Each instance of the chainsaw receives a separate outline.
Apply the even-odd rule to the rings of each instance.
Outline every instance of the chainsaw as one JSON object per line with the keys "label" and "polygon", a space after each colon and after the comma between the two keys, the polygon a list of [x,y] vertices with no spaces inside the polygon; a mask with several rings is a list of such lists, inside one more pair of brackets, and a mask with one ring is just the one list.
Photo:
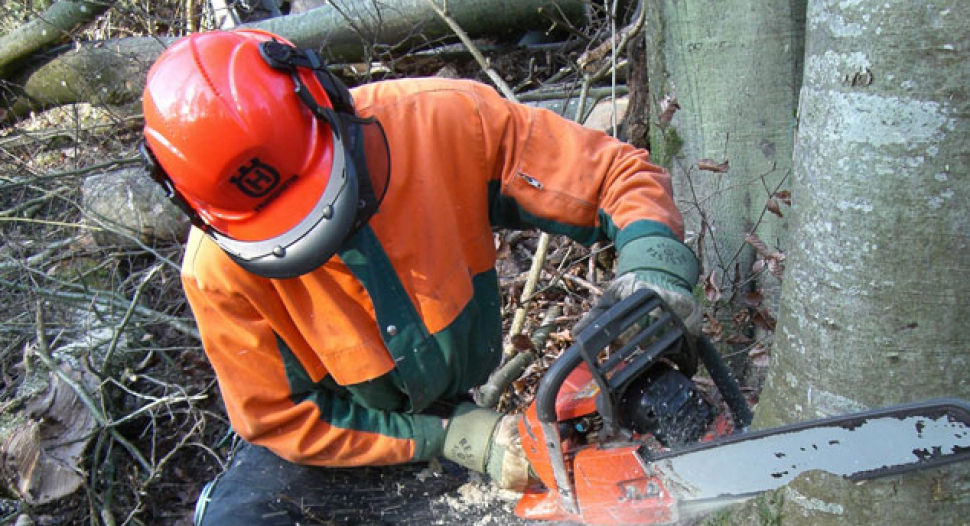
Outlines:
{"label": "chainsaw", "polygon": [[[579,333],[574,343],[551,365],[540,382],[534,400],[518,422],[523,448],[540,483],[525,491],[516,507],[516,515],[527,519],[582,522],[588,524],[672,524],[684,518],[751,498],[759,493],[781,487],[801,473],[818,469],[858,481],[970,459],[970,405],[960,400],[937,400],[867,411],[753,432],[746,430],[753,416],[738,384],[707,337],[690,338],[680,320],[655,292],[642,289],[609,309]],[[693,379],[700,362],[709,373],[715,392],[704,392]]]}

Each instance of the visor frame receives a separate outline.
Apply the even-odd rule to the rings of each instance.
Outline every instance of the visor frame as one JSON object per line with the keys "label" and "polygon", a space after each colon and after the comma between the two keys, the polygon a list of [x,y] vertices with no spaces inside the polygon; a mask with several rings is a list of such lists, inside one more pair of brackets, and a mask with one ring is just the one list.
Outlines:
{"label": "visor frame", "polygon": [[139,153],[141,157],[144,168],[155,182],[162,187],[166,193],[166,197],[184,213],[188,216],[190,223],[194,226],[208,232],[211,228],[194,208],[192,208],[188,201],[176,187],[168,174],[158,161],[151,149],[145,140],[142,140],[138,146]]}

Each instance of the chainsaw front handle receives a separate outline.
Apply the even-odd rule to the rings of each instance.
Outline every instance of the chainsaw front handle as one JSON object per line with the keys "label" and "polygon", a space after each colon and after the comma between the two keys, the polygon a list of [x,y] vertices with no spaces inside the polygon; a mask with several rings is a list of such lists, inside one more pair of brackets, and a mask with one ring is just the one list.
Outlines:
{"label": "chainsaw front handle", "polygon": [[[738,430],[748,427],[751,420],[751,413],[737,383],[709,340],[703,336],[696,340],[690,336],[680,319],[655,291],[645,287],[619,301],[585,327],[577,336],[576,340],[549,368],[540,381],[535,398],[536,417],[543,434],[541,442],[545,448],[563,507],[571,513],[579,513],[575,484],[568,470],[559,428],[560,417],[557,406],[560,391],[573,371],[585,363],[598,388],[596,408],[602,419],[605,438],[620,436],[624,439],[631,439],[617,420],[617,405],[627,386],[662,360],[672,362],[688,379],[695,374],[699,357],[731,410]],[[637,324],[648,319],[652,321],[627,341],[618,342],[618,338]],[[600,353],[614,343],[618,344],[607,358],[599,360]]]}

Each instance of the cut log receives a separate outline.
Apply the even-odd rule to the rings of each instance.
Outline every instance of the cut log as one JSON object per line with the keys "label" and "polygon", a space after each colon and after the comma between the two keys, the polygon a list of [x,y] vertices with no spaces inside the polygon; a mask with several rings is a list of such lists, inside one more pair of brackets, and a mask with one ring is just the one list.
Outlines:
{"label": "cut log", "polygon": [[0,448],[0,469],[5,489],[32,505],[45,504],[71,494],[81,487],[84,481],[84,473],[81,467],[85,450],[94,433],[97,424],[90,413],[69,385],[52,373],[48,390],[42,395],[28,400],[24,414],[27,418],[9,430]]}

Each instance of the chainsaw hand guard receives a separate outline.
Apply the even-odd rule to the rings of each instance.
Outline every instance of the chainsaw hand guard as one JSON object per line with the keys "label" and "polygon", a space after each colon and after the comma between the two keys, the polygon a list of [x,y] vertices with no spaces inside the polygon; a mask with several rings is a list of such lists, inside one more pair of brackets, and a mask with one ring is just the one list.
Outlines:
{"label": "chainsaw hand guard", "polygon": [[[615,408],[629,384],[663,359],[673,364],[689,379],[697,371],[697,352],[693,339],[689,337],[682,323],[655,291],[643,288],[616,304],[589,324],[579,333],[575,342],[550,367],[541,380],[536,395],[537,416],[540,422],[553,423],[558,421],[556,410],[557,395],[565,380],[581,363],[585,363],[597,384],[600,392],[597,406],[608,434],[619,431]],[[646,328],[625,341],[604,360],[598,361],[601,353],[634,326],[648,319],[653,320]]]}

